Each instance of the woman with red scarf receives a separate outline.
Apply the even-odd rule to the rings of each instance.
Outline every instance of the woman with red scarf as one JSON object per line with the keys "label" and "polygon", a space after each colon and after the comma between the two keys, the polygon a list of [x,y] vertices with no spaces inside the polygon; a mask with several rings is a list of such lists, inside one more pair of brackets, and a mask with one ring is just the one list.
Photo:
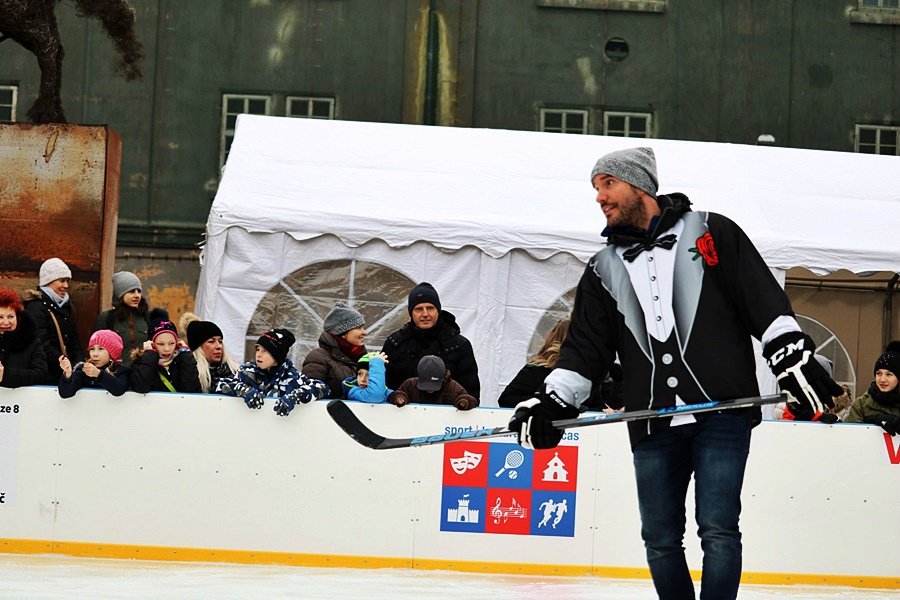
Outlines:
{"label": "woman with red scarf", "polygon": [[302,373],[308,377],[324,381],[330,389],[334,398],[342,398],[345,393],[341,382],[345,379],[356,375],[358,360],[367,352],[364,344],[366,334],[364,317],[357,311],[339,301],[325,318],[323,325],[324,330],[318,339],[319,347],[312,350],[303,362]]}

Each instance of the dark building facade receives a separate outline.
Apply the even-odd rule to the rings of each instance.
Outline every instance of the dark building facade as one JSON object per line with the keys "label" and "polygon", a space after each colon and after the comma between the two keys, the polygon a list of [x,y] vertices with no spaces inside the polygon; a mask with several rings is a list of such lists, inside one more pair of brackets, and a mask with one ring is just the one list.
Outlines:
{"label": "dark building facade", "polygon": [[[125,82],[113,73],[113,48],[95,21],[78,17],[71,3],[60,3],[58,13],[64,47],[63,104],[70,122],[109,125],[123,137],[117,268],[133,268],[156,286],[157,297],[186,310],[192,305],[197,267],[196,250],[227,154],[237,115],[244,112],[301,117],[711,141],[898,155],[900,124],[900,0],[291,0],[131,0],[145,53],[143,81]],[[0,120],[21,120],[36,95],[40,75],[33,56],[9,40],[0,46]]]}

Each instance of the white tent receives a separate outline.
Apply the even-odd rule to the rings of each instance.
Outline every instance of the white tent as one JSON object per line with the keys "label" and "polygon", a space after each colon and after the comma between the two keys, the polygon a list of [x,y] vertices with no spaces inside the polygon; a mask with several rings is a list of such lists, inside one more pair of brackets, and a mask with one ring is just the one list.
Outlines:
{"label": "white tent", "polygon": [[[397,297],[397,278],[372,274],[373,265],[382,267],[405,283],[431,282],[474,346],[480,369],[483,404],[493,405],[499,392],[524,362],[530,340],[549,309],[565,311],[566,293],[576,285],[588,258],[602,246],[603,215],[595,202],[588,175],[597,157],[614,149],[650,145],[657,155],[661,193],[679,191],[688,194],[696,209],[724,213],[742,226],[776,273],[800,265],[821,274],[843,269],[856,272],[899,270],[900,254],[897,231],[900,224],[900,161],[897,157],[710,143],[283,118],[242,115],[208,222],[197,301],[197,313],[221,325],[229,352],[243,357],[246,340],[253,340],[272,322],[295,327],[310,320],[315,331],[334,299],[342,296],[366,313],[370,330],[405,321],[405,296]],[[335,281],[338,271],[310,272],[303,267],[338,259],[350,263],[350,280]],[[263,301],[277,287],[282,298]],[[306,285],[317,291],[307,296]]]}

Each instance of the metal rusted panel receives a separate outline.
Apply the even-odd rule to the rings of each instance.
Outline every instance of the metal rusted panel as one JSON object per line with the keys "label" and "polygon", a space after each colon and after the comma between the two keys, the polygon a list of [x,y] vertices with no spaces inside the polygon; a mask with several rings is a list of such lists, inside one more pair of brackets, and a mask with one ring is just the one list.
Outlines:
{"label": "metal rusted panel", "polygon": [[34,125],[26,124],[0,124],[0,262],[0,277],[3,283],[20,291],[36,288],[38,271],[42,262],[51,257],[59,257],[69,265],[74,276],[70,291],[78,318],[79,333],[85,342],[100,308],[101,286],[104,297],[110,295],[109,283],[114,261],[121,153],[121,137],[108,127],[65,124]]}

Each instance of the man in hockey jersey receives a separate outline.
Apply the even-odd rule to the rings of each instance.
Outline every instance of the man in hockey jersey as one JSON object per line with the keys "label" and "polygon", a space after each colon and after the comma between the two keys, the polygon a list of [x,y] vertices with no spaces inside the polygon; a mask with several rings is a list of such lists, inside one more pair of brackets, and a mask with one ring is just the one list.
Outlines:
{"label": "man in hockey jersey", "polygon": [[[578,416],[577,406],[590,394],[592,381],[600,380],[618,355],[624,371],[625,410],[651,409],[759,395],[751,336],[761,340],[763,353],[790,401],[788,405],[797,419],[818,420],[839,389],[813,357],[815,346],[799,329],[787,297],[745,233],[733,222],[720,214],[691,211],[689,199],[683,194],[656,195],[658,185],[654,152],[649,148],[634,148],[609,153],[598,160],[590,176],[597,200],[607,220],[607,245],[591,259],[578,285],[569,330],[556,365],[538,396],[519,404],[509,424],[525,448],[555,447],[563,435],[550,421]],[[628,423],[647,560],[658,596],[665,599],[694,598],[694,588],[684,555],[685,498],[690,478],[694,476],[696,513],[703,554],[701,598],[735,599],[741,574],[740,495],[752,428],[761,418],[757,407]]]}

